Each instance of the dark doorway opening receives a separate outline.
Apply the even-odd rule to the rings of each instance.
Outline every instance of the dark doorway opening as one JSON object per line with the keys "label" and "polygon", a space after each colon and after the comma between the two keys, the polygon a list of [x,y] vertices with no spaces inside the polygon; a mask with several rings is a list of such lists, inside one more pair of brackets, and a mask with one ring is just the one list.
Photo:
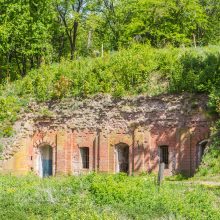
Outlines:
{"label": "dark doorway opening", "polygon": [[201,141],[198,145],[198,167],[201,163],[206,150],[208,142],[208,140],[205,140]]}
{"label": "dark doorway opening", "polygon": [[164,163],[165,165],[165,167],[163,168],[168,169],[169,167],[169,153],[168,146],[166,145],[162,145],[164,146],[160,146],[159,149],[159,153],[160,163]]}
{"label": "dark doorway opening", "polygon": [[81,161],[82,169],[89,169],[89,148],[87,147],[81,147],[80,149]]}
{"label": "dark doorway opening", "polygon": [[42,146],[40,150],[41,156],[41,163],[40,172],[42,177],[46,177],[54,175],[53,174],[53,165],[52,167],[53,161],[53,150],[51,146],[43,146],[43,148]]}
{"label": "dark doorway opening", "polygon": [[129,172],[129,146],[126,144],[121,143],[121,144],[116,145],[116,173],[123,172],[128,174]]}

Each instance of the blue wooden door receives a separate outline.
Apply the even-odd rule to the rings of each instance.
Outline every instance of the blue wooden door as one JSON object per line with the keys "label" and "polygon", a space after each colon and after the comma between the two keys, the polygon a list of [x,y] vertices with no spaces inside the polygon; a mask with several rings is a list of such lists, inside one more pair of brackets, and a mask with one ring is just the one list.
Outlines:
{"label": "blue wooden door", "polygon": [[52,159],[43,159],[42,163],[43,161],[43,177],[51,176],[52,174]]}
{"label": "blue wooden door", "polygon": [[52,147],[48,146],[46,146],[42,148],[42,169],[43,177],[51,176],[53,174],[52,163],[53,163],[52,160]]}

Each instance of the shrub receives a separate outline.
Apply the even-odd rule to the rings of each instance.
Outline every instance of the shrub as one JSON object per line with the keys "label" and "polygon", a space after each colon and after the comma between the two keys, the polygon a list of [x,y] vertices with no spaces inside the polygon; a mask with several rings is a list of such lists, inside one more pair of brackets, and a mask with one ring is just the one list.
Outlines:
{"label": "shrub", "polygon": [[[107,93],[111,94],[115,97],[120,97],[126,95],[136,95],[142,93],[149,95],[156,95],[169,92],[173,93],[188,92],[204,92],[213,94],[219,92],[220,76],[219,71],[220,61],[219,46],[212,46],[200,48],[172,48],[156,49],[146,45],[133,45],[129,50],[124,49],[111,55],[106,54],[103,58],[84,58],[74,61],[68,61],[64,60],[58,64],[44,65],[39,69],[32,70],[27,76],[14,82],[0,86],[0,124],[13,124],[17,117],[17,114],[21,108],[25,108],[30,99],[35,100],[39,102],[68,97],[84,97],[99,93]],[[10,129],[0,128],[2,135],[11,134]],[[212,103],[215,107],[219,100],[215,94],[215,100],[213,99]]]}
{"label": "shrub", "polygon": [[218,208],[219,196],[219,190],[214,188],[210,189],[202,186],[185,184],[180,182],[176,183],[165,181],[162,185],[159,190],[157,185],[155,185],[153,176],[139,176],[133,177],[122,174],[113,175],[99,174],[92,173],[88,175],[76,177],[71,176],[67,177],[55,177],[40,179],[32,174],[25,177],[4,176],[0,176],[0,219],[85,219],[167,219],[171,217],[175,219],[220,219],[220,214]]}

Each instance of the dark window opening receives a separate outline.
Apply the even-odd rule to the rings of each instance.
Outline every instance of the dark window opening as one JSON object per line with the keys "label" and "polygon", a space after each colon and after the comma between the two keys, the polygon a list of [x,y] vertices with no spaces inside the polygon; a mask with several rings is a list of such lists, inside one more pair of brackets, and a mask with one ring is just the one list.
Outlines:
{"label": "dark window opening", "polygon": [[127,144],[121,143],[116,146],[116,153],[117,151],[116,156],[117,156],[116,159],[116,172],[123,172],[128,174],[129,172],[129,146]]}
{"label": "dark window opening", "polygon": [[164,163],[165,164],[165,168],[168,169],[169,161],[169,155],[168,146],[160,146],[159,149],[160,163]]}
{"label": "dark window opening", "polygon": [[208,141],[205,140],[205,141],[200,142],[198,146],[199,146],[198,151],[198,164],[199,166],[201,162],[205,153],[207,147]]}
{"label": "dark window opening", "polygon": [[81,148],[80,149],[81,158],[82,164],[82,168],[85,169],[89,169],[89,148],[87,147],[83,147]]}
{"label": "dark window opening", "polygon": [[203,157],[206,149],[207,143],[206,141],[202,143],[200,147],[201,153],[201,159]]}

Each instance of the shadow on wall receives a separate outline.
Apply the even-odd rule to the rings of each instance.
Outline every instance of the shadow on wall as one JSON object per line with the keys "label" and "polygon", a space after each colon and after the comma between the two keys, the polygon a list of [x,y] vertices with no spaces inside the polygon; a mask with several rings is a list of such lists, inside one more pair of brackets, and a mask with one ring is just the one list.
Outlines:
{"label": "shadow on wall", "polygon": [[176,160],[174,159],[176,156],[176,128],[159,126],[155,124],[151,132],[152,141],[149,152],[150,161],[149,172],[157,171],[159,168],[159,163],[164,161],[165,165],[165,171],[166,175],[169,175],[174,172],[176,165]]}

